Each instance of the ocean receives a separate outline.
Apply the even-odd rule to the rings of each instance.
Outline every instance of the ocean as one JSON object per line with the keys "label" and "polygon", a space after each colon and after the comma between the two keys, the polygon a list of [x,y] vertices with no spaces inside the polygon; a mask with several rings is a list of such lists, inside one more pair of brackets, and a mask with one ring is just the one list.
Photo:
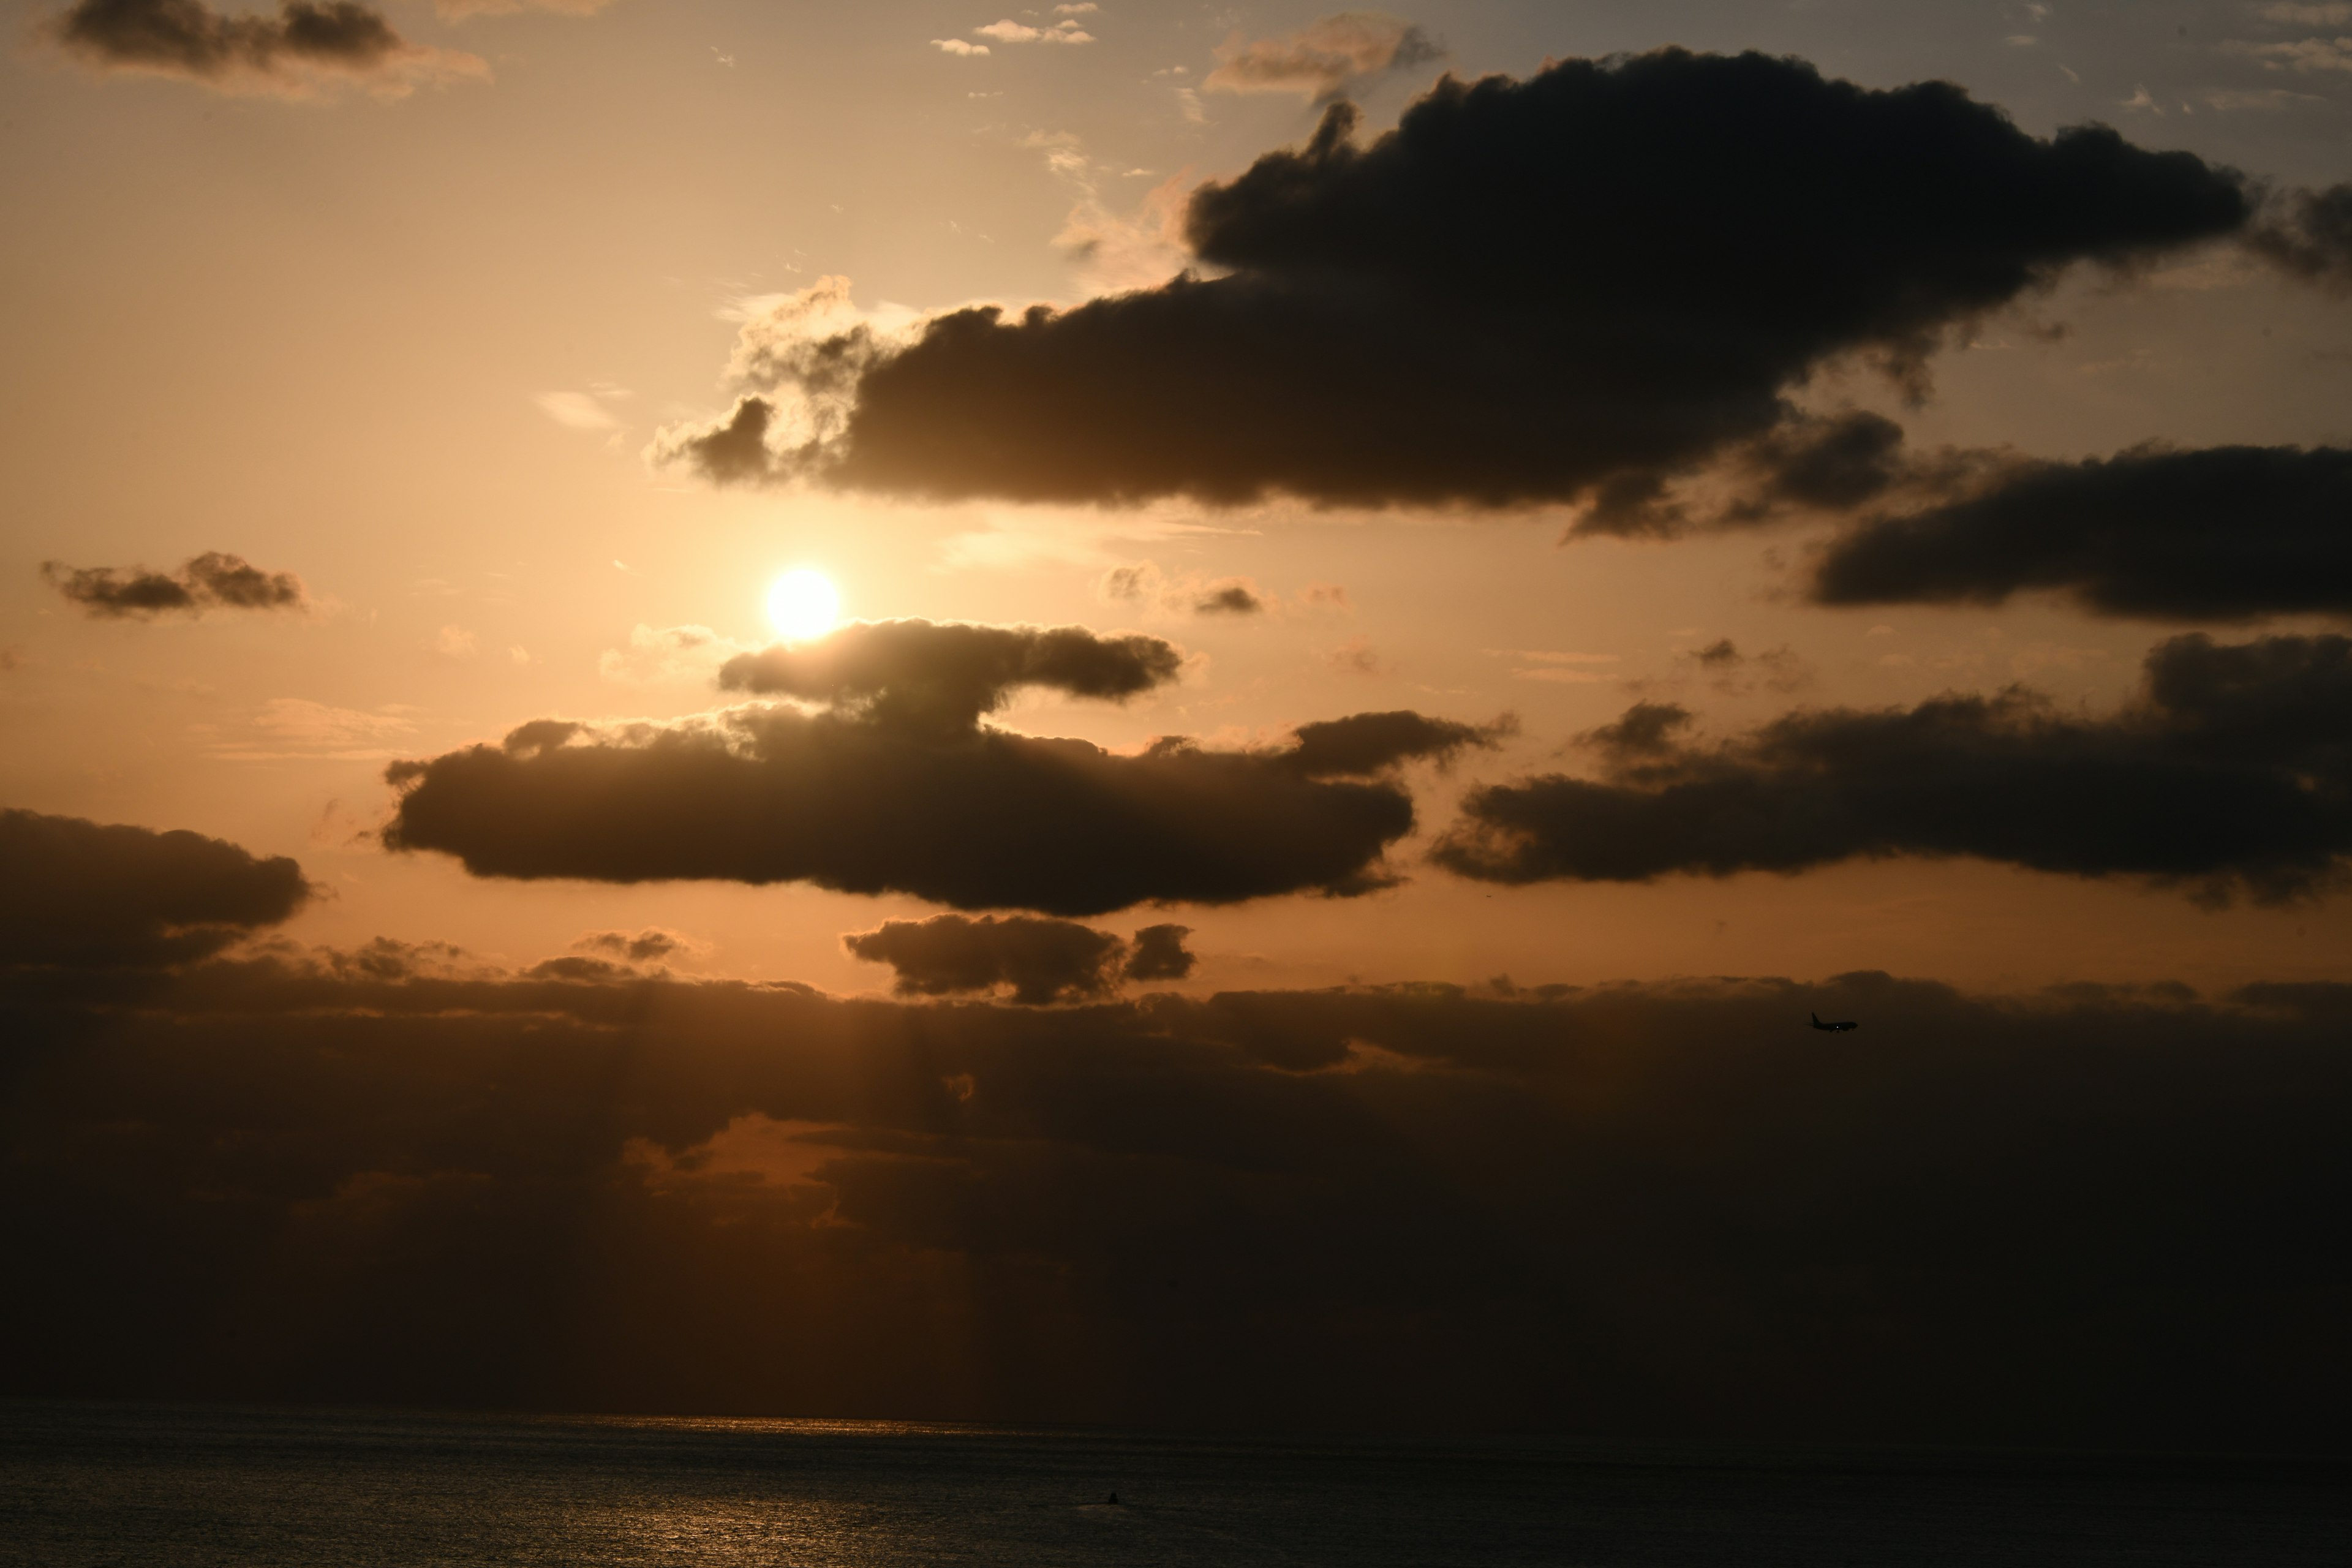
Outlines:
{"label": "ocean", "polygon": [[1835,1564],[2340,1564],[2352,1560],[2352,1467],[2341,1462],[1618,1447],[1547,1441],[1302,1441],[845,1422],[488,1416],[0,1401],[0,1564],[164,1568],[520,1564],[802,1565],[1022,1564],[1675,1565]]}

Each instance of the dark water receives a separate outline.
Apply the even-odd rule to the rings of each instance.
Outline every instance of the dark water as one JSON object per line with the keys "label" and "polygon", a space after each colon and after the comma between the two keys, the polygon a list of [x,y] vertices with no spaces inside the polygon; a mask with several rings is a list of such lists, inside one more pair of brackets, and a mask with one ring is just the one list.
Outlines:
{"label": "dark water", "polygon": [[2337,1464],[1613,1450],[1549,1443],[1309,1443],[807,1422],[509,1419],[0,1402],[0,1563],[48,1565],[990,1564],[2331,1564],[2352,1563],[2352,1467]]}

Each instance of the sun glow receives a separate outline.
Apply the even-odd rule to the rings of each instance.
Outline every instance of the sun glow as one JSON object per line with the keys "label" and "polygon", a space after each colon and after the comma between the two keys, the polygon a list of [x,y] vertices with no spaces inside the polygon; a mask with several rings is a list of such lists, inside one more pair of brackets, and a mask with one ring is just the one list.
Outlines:
{"label": "sun glow", "polygon": [[835,584],[820,571],[803,567],[788,572],[771,585],[766,601],[767,615],[774,627],[787,641],[801,641],[821,637],[834,628],[840,619],[840,597]]}

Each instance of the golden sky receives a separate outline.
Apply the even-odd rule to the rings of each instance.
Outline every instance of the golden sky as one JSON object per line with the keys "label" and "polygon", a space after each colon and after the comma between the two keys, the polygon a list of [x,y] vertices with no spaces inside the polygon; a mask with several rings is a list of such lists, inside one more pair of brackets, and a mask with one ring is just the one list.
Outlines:
{"label": "golden sky", "polygon": [[[0,138],[0,806],[207,837],[299,862],[311,895],[230,926],[299,951],[451,943],[478,974],[586,956],[688,980],[797,983],[834,997],[1019,989],[1018,961],[985,954],[971,985],[843,938],[953,910],[1080,920],[1130,946],[1052,950],[1106,994],[1141,927],[1179,924],[1192,962],[1136,970],[1130,995],[1436,983],[1475,987],[1888,973],[1995,998],[2079,986],[2352,982],[2345,731],[2352,199],[2345,192],[2352,9],[2339,5],[1432,4],[1398,16],[1297,5],[825,6],[693,0],[399,0],[278,11],[193,0],[47,0],[16,8]],[[839,769],[750,800],[660,771],[672,742],[723,769]],[[768,597],[795,570],[833,585],[845,630],[777,626]],[[969,710],[890,731],[929,682],[978,682]],[[625,1127],[641,1176],[710,1136]],[[997,629],[980,641],[858,642],[905,620]],[[1870,529],[1944,530],[1915,557],[1853,555]],[[1360,714],[1418,715],[1412,733],[1313,728]],[[543,720],[581,726],[540,752],[505,737]],[[720,1119],[756,1163],[761,1128]]]}

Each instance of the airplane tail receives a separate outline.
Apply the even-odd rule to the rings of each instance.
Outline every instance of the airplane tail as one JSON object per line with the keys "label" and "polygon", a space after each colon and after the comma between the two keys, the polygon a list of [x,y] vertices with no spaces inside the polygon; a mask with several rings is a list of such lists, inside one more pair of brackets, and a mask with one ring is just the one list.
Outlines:
{"label": "airplane tail", "polygon": [[1808,1014],[1814,1027],[1821,1027],[1821,1021],[1818,1016],[1817,1013]]}

